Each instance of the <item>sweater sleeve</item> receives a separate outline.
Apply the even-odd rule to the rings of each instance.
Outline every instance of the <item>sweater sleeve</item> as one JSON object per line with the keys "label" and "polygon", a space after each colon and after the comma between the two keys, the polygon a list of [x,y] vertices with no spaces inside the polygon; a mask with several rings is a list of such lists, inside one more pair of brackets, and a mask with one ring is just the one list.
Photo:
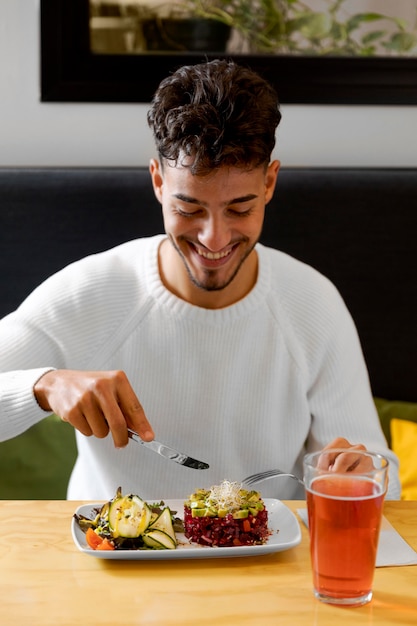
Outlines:
{"label": "sweater sleeve", "polygon": [[36,400],[33,391],[34,386],[41,376],[53,368],[48,367],[46,368],[38,368],[27,370],[5,372],[0,374],[0,442],[14,437],[20,434],[52,412],[42,410]]}
{"label": "sweater sleeve", "polygon": [[351,315],[337,288],[325,277],[309,266],[299,263],[294,272],[294,261],[284,258],[285,276],[280,285],[280,300],[284,310],[285,333],[289,350],[303,380],[310,414],[310,429],[305,445],[306,452],[319,450],[338,437],[344,437],[353,444],[363,443],[368,449],[384,454],[390,461],[390,476],[389,497],[395,499],[400,497],[400,487],[397,458],[387,445],[373,400],[369,377],[357,330]]}
{"label": "sweater sleeve", "polygon": [[53,369],[92,369],[91,364],[123,325],[137,300],[136,276],[125,261],[123,253],[116,250],[100,255],[92,255],[65,268],[49,278],[30,294],[17,310],[4,318],[0,322],[0,441],[16,436],[48,415],[37,403],[33,390],[34,384],[47,371]]}
{"label": "sweater sleeve", "polygon": [[307,449],[317,449],[329,443],[337,437],[345,437],[353,444],[362,443],[369,449],[385,455],[390,461],[390,481],[388,497],[395,499],[400,498],[400,486],[398,472],[398,461],[393,452],[389,449],[382,430],[372,395],[368,373],[356,327],[350,314],[342,298],[332,284],[326,284],[325,308],[320,312],[320,319],[316,319],[316,335],[314,341],[314,357],[309,361],[311,365],[308,393],[312,424],[307,443]]}

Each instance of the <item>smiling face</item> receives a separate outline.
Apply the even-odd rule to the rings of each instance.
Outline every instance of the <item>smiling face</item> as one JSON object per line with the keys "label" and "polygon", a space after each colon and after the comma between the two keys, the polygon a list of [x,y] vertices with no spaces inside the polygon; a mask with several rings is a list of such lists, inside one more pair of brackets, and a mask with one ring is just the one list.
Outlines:
{"label": "smiling face", "polygon": [[150,169],[155,193],[162,206],[165,230],[169,239],[161,246],[159,262],[162,280],[168,289],[183,299],[196,305],[208,308],[219,308],[230,305],[245,296],[255,284],[257,275],[257,256],[254,247],[260,236],[263,224],[266,203],[272,198],[279,166],[278,160],[271,163],[266,170],[262,166],[252,170],[224,167],[206,176],[194,176],[187,167],[165,165],[163,172],[157,160],[151,160]]}

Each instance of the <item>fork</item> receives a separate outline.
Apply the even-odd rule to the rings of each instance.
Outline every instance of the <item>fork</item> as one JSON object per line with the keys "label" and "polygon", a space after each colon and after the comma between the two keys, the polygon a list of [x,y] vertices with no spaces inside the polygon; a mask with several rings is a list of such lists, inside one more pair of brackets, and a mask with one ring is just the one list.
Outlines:
{"label": "fork", "polygon": [[242,483],[250,486],[263,481],[268,480],[275,477],[287,477],[291,478],[295,480],[304,487],[304,482],[300,478],[295,475],[291,473],[285,472],[279,469],[274,469],[257,473],[249,476],[242,480]]}

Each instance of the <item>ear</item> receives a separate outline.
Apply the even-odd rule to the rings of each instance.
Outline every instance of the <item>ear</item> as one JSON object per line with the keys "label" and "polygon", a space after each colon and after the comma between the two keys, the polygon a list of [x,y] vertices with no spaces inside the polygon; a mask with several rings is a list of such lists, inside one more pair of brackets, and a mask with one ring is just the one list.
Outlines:
{"label": "ear", "polygon": [[272,199],[274,193],[278,175],[279,170],[281,164],[279,160],[274,160],[268,165],[265,176],[265,205]]}
{"label": "ear", "polygon": [[162,170],[159,162],[155,159],[151,159],[149,167],[149,170],[151,177],[153,188],[155,195],[158,201],[162,204],[162,195],[163,181]]}

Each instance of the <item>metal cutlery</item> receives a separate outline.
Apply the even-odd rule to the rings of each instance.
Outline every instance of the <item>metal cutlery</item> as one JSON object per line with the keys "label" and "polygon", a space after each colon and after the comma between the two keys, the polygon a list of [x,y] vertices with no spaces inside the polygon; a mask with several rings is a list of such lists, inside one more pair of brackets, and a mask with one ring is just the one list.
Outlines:
{"label": "metal cutlery", "polygon": [[291,473],[285,472],[279,469],[274,469],[257,473],[249,476],[242,480],[242,484],[248,485],[248,486],[276,477],[288,477],[293,479],[303,486],[304,486],[304,482],[300,478],[295,475]]}
{"label": "metal cutlery", "polygon": [[209,465],[206,463],[195,459],[183,453],[179,452],[164,444],[155,440],[149,442],[143,441],[135,431],[128,429],[128,435],[130,439],[157,453],[163,457],[179,464],[190,468],[199,470],[208,469]]}

